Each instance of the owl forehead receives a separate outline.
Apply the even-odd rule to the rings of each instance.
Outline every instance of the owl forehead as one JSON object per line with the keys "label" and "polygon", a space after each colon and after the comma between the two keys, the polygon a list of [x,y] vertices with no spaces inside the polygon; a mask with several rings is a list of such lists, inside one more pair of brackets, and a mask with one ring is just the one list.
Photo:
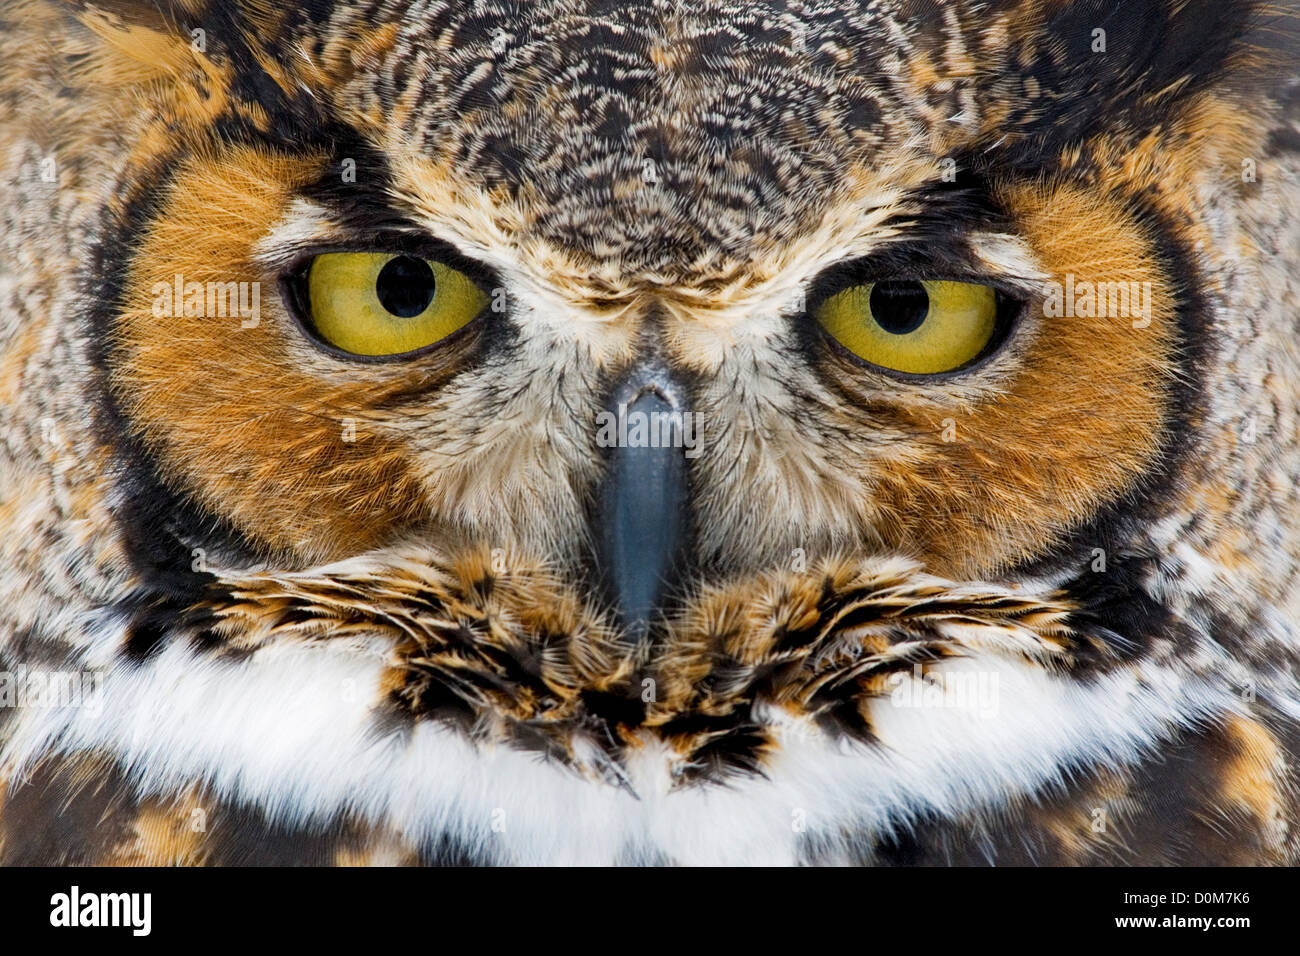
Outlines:
{"label": "owl forehead", "polygon": [[452,5],[405,20],[376,78],[391,136],[491,193],[505,194],[522,212],[524,227],[540,237],[602,260],[617,259],[627,268],[651,271],[721,259],[742,260],[812,228],[846,185],[851,171],[875,166],[882,144],[913,140],[883,76],[898,55],[880,46],[896,25],[874,5],[859,14],[767,3],[703,5],[693,10],[662,3],[587,4],[557,1],[520,8],[504,4]]}

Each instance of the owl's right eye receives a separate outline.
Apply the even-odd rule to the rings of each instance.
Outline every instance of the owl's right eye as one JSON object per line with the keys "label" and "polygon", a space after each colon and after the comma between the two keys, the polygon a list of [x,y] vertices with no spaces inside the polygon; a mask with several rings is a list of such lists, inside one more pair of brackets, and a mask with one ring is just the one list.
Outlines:
{"label": "owl's right eye", "polygon": [[966,282],[922,280],[868,282],[852,286],[825,299],[812,310],[815,318],[833,338],[858,358],[886,369],[913,374],[938,374],[960,369],[984,354],[998,333],[999,304],[997,292],[990,286]]}
{"label": "owl's right eye", "polygon": [[393,356],[415,352],[443,340],[480,315],[488,301],[488,296],[467,274],[443,262],[404,254],[365,252],[332,252],[319,254],[310,261],[303,276],[299,304],[313,333],[329,346],[360,357]]}

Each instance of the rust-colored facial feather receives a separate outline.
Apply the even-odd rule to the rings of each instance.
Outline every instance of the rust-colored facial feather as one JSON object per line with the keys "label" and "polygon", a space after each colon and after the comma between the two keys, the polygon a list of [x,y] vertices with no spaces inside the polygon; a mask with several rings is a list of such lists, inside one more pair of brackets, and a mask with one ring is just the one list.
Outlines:
{"label": "rust-colored facial feather", "polygon": [[[248,537],[279,551],[313,560],[376,546],[394,524],[420,516],[426,509],[403,442],[385,431],[385,405],[415,390],[434,390],[453,358],[447,355],[415,366],[369,368],[342,364],[317,353],[304,342],[279,299],[275,278],[255,262],[255,247],[269,226],[284,217],[296,188],[318,173],[324,161],[317,157],[293,157],[242,147],[218,157],[198,155],[185,161],[176,172],[133,262],[121,312],[113,330],[114,386],[133,423],[170,480],[237,525]],[[186,316],[174,291],[176,278],[202,286],[205,305],[208,283],[259,283],[260,314],[249,318],[228,304],[225,315]]]}
{"label": "rust-colored facial feather", "polygon": [[[1122,494],[1161,452],[1171,415],[1171,391],[1179,372],[1176,358],[1180,334],[1175,315],[1177,290],[1174,279],[1161,268],[1153,243],[1122,198],[1105,196],[1069,185],[1011,184],[1000,195],[1045,273],[1064,286],[1067,276],[1100,289],[1133,283],[1151,290],[1151,314],[1142,319],[1116,315],[1045,315],[1047,301],[1036,297],[1027,302],[1016,363],[998,384],[981,391],[956,381],[925,392],[924,401],[879,402],[879,388],[871,390],[872,406],[902,439],[885,460],[866,458],[883,537],[891,548],[913,549],[941,573],[975,577],[991,575],[1012,563],[1044,554],[1061,534]],[[836,363],[836,377],[849,395],[861,390],[861,372]]]}

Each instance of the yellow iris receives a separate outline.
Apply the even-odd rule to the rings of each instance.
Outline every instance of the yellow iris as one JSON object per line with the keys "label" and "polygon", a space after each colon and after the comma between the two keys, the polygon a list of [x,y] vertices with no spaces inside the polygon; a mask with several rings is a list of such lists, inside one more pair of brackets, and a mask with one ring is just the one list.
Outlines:
{"label": "yellow iris", "polygon": [[312,262],[306,279],[312,324],[320,337],[340,350],[363,356],[398,355],[436,343],[471,322],[485,307],[488,295],[463,273],[437,261],[387,253],[343,252],[318,254]]}
{"label": "yellow iris", "polygon": [[833,295],[816,308],[814,315],[827,332],[859,358],[887,369],[914,374],[933,374],[954,370],[976,359],[992,339],[996,328],[998,307],[995,290],[988,286],[954,281],[923,280],[863,283]]}

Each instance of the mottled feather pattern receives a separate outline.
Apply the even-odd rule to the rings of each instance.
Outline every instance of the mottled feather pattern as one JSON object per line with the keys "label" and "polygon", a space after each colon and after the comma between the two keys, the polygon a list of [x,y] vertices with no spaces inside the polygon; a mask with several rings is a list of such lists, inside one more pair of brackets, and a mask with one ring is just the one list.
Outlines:
{"label": "mottled feather pattern", "polygon": [[870,742],[870,724],[858,709],[864,698],[884,696],[889,675],[970,650],[987,650],[1049,669],[1070,667],[1075,636],[1068,626],[1069,606],[1060,597],[1022,595],[989,585],[964,587],[922,574],[916,565],[894,559],[857,564],[839,559],[797,574],[774,575],[701,595],[655,644],[626,642],[541,568],[510,562],[494,572],[490,554],[455,560],[428,550],[411,550],[288,575],[222,575],[196,610],[208,625],[196,639],[215,638],[224,651],[250,653],[271,641],[391,637],[393,658],[389,706],[417,715],[458,721],[477,738],[537,747],[565,762],[577,762],[573,741],[582,737],[611,767],[642,735],[662,737],[681,756],[675,775],[689,779],[693,765],[738,739],[737,752],[721,759],[761,771],[764,734],[754,708],[776,708]]}

